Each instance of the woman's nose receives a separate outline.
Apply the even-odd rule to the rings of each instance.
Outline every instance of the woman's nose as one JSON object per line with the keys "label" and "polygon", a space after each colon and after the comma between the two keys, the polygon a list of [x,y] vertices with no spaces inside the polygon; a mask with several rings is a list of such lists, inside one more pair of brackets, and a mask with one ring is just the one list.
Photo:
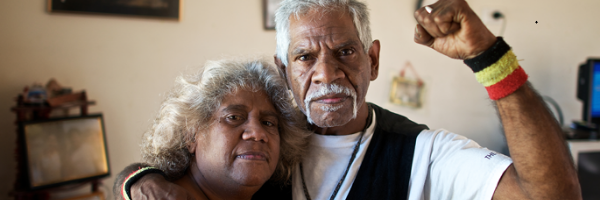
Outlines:
{"label": "woman's nose", "polygon": [[268,139],[267,132],[260,122],[259,120],[250,120],[250,121],[245,128],[241,138],[244,140],[252,140],[257,141],[268,142]]}

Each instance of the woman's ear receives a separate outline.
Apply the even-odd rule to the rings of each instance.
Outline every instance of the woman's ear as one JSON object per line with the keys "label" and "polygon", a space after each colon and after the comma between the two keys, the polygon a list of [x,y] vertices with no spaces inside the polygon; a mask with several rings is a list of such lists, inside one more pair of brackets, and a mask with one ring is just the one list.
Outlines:
{"label": "woman's ear", "polygon": [[192,154],[194,154],[196,150],[196,142],[192,142],[188,144],[188,152]]}
{"label": "woman's ear", "polygon": [[195,135],[194,133],[193,139],[188,142],[187,147],[189,153],[194,154],[195,154],[196,149],[197,145],[198,138],[196,137],[198,137],[200,133],[196,133]]}

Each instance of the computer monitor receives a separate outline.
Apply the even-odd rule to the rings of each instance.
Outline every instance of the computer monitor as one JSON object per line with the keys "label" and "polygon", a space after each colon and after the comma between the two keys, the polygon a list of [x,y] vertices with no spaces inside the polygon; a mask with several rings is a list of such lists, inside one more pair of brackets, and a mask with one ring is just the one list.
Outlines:
{"label": "computer monitor", "polygon": [[569,140],[568,143],[571,154],[574,160],[575,167],[576,167],[581,188],[583,200],[595,200],[600,199],[600,141],[580,140]]}
{"label": "computer monitor", "polygon": [[582,116],[582,120],[593,124],[600,125],[600,58],[590,58],[583,64],[579,66],[579,71],[577,89],[577,96],[583,103]]}

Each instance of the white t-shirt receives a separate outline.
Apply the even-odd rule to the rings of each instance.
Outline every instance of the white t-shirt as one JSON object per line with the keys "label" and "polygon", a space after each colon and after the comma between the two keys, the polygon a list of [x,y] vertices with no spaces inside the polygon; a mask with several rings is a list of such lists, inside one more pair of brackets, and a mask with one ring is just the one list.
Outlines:
{"label": "white t-shirt", "polygon": [[[424,130],[417,136],[409,186],[408,200],[443,199],[491,199],[499,180],[506,169],[513,162],[510,158],[480,146],[475,142],[467,138],[442,129],[437,130]],[[360,132],[349,135],[338,136],[313,134],[310,138],[310,144],[309,151],[302,161],[305,182],[311,198],[316,200],[329,199],[348,165],[353,149],[360,136]],[[373,112],[373,122],[364,135],[357,155],[335,199],[346,199],[362,162],[373,135],[376,120]],[[298,200],[305,200],[299,168],[297,169],[293,175],[293,199]]]}

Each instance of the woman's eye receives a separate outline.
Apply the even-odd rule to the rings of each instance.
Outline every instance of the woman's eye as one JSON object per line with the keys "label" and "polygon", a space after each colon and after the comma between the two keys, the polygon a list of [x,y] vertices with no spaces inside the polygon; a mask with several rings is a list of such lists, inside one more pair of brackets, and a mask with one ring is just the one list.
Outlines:
{"label": "woman's eye", "polygon": [[263,124],[270,127],[276,126],[275,123],[268,121],[264,121]]}
{"label": "woman's eye", "polygon": [[232,120],[236,120],[234,121],[240,120],[243,118],[240,116],[234,115],[230,115],[232,116],[228,116],[227,119]]}
{"label": "woman's eye", "polygon": [[345,56],[350,55],[354,53],[354,50],[352,49],[343,49],[345,50],[341,50],[340,54],[343,56]]}

